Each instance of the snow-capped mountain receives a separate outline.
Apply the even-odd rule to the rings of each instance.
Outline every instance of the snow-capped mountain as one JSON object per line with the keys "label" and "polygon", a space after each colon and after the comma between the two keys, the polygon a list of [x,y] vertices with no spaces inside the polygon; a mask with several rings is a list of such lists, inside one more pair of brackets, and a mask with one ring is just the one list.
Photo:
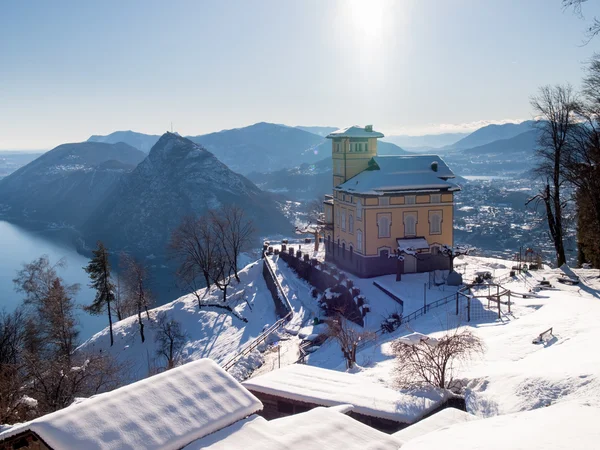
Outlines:
{"label": "snow-capped mountain", "polygon": [[86,142],[61,145],[41,156],[0,181],[0,211],[3,216],[16,219],[23,219],[48,223],[52,222],[75,226],[82,224],[96,207],[103,201],[118,181],[144,159],[144,153],[124,143],[114,144]]}
{"label": "snow-capped mountain", "polygon": [[91,240],[102,239],[111,248],[129,248],[160,255],[164,252],[171,232],[187,214],[201,215],[209,209],[218,207],[223,204],[236,204],[245,208],[259,234],[289,232],[291,225],[280,212],[277,204],[269,194],[262,191],[246,178],[234,172],[203,147],[176,134],[165,133],[154,146],[147,158],[125,177],[115,190],[95,212],[83,227],[84,235]]}

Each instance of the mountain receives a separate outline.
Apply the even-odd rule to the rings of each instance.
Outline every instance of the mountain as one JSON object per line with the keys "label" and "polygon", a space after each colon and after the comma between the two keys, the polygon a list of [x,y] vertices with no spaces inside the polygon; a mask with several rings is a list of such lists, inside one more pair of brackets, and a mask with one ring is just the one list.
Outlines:
{"label": "mountain", "polygon": [[144,159],[144,153],[124,143],[111,144],[103,143],[86,142],[61,145],[37,158],[0,181],[0,210],[5,217],[50,223],[61,223],[77,227],[86,220],[92,212],[106,197],[118,181]]}
{"label": "mountain", "polygon": [[151,135],[130,131],[117,131],[105,136],[97,135],[91,136],[88,140],[88,142],[93,142],[114,143],[123,142],[129,144],[129,145],[142,151],[147,154],[160,137],[159,135]]}
{"label": "mountain", "polygon": [[225,204],[243,205],[260,235],[290,232],[291,225],[281,213],[271,194],[262,191],[246,178],[232,171],[209,151],[188,139],[172,133],[165,133],[152,148],[147,158],[122,180],[111,195],[95,212],[83,227],[84,236],[91,241],[98,239],[105,241],[110,248],[124,248],[147,254],[163,255],[171,232],[186,214],[201,215],[209,209]]}
{"label": "mountain", "polygon": [[467,149],[487,144],[497,140],[509,139],[527,131],[531,131],[534,126],[535,122],[531,120],[516,124],[510,123],[499,125],[494,124],[483,127],[477,130],[455,143],[447,147],[451,149]]}
{"label": "mountain", "polygon": [[502,139],[494,141],[484,145],[462,150],[464,154],[480,155],[513,154],[517,153],[530,156],[536,148],[539,137],[539,130],[533,129],[508,139]]}
{"label": "mountain", "polygon": [[445,133],[441,134],[431,134],[419,136],[397,135],[386,136],[384,140],[395,144],[405,149],[417,151],[429,151],[446,146],[452,145],[469,134],[470,133]]}
{"label": "mountain", "polygon": [[296,166],[303,163],[311,163],[323,158],[323,151],[330,152],[330,144],[323,137],[295,128],[263,122],[242,128],[227,130],[200,136],[188,136],[190,140],[201,145],[210,151],[233,171],[245,174],[255,171],[268,172]]}
{"label": "mountain", "polygon": [[315,126],[296,126],[295,128],[314,134],[318,135],[322,137],[325,137],[332,132],[338,130],[340,127]]}

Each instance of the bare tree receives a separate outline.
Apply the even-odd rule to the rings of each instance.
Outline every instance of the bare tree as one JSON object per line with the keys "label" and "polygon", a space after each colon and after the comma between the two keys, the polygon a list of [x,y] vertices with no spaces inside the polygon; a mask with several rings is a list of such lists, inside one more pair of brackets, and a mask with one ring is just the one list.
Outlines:
{"label": "bare tree", "polygon": [[323,200],[315,199],[308,204],[308,223],[301,226],[296,226],[295,230],[297,234],[309,234],[313,236],[314,240],[314,251],[319,252],[319,242],[325,227],[324,220],[324,211]]}
{"label": "bare tree", "polygon": [[461,246],[451,247],[445,244],[441,249],[441,253],[449,258],[450,262],[450,270],[454,270],[454,261],[457,257],[469,254],[472,248],[467,246]]}
{"label": "bare tree", "polygon": [[0,312],[0,423],[14,423],[27,419],[26,414],[27,405],[23,400],[22,387],[26,384],[26,379],[22,359],[25,331],[25,317],[22,310],[18,309],[9,314],[5,311]]}
{"label": "bare tree", "polygon": [[250,243],[255,230],[251,221],[247,219],[244,210],[238,206],[234,205],[228,205],[210,212],[210,217],[214,235],[220,247],[220,257],[226,257],[229,261],[238,284],[240,281],[238,271],[238,262],[240,254],[247,248]]}
{"label": "bare tree", "polygon": [[539,135],[538,146],[536,153],[538,164],[534,171],[544,182],[543,188],[533,197],[528,200],[527,204],[532,202],[543,203],[551,239],[554,245],[557,259],[557,267],[563,265],[566,261],[564,243],[564,227],[563,223],[564,215],[563,210],[566,205],[563,195],[565,181],[562,168],[569,151],[569,141],[576,123],[576,113],[579,109],[577,98],[570,85],[558,85],[541,87],[539,94],[531,99],[531,105],[542,120],[538,121]]}
{"label": "bare tree", "polygon": [[186,342],[187,338],[186,333],[182,330],[180,322],[168,318],[167,314],[162,314],[158,320],[156,325],[155,342],[157,345],[157,352],[158,356],[163,357],[166,361],[166,369],[168,370],[173,368],[181,362],[181,352]]}
{"label": "bare tree", "polygon": [[469,360],[485,350],[480,339],[467,329],[458,329],[458,328],[437,339],[421,335],[412,335],[416,339],[401,338],[393,342],[392,346],[397,362],[396,372],[399,383],[402,387],[410,387],[426,385],[455,391],[461,388],[460,384],[455,378],[456,366]]}
{"label": "bare tree", "polygon": [[141,261],[130,255],[123,253],[121,256],[121,266],[123,269],[123,273],[126,295],[130,304],[135,305],[135,309],[137,314],[141,340],[143,343],[145,341],[144,326],[141,313],[145,310],[147,319],[150,320],[148,308],[151,304],[151,293],[149,289],[149,276],[147,268]]}
{"label": "bare tree", "polygon": [[346,362],[346,367],[349,369],[353,368],[356,362],[356,352],[359,344],[366,340],[372,339],[375,335],[373,333],[361,330],[355,325],[338,313],[335,317],[329,324],[329,336],[336,340],[339,344]]}
{"label": "bare tree", "polygon": [[[568,9],[572,8],[575,13],[579,16],[583,18],[583,4],[589,0],[562,0],[563,8]],[[594,17],[592,22],[587,28],[585,33],[586,37],[585,44],[589,43],[592,39],[600,33],[600,20],[596,17]]]}
{"label": "bare tree", "polygon": [[232,277],[234,270],[230,257],[222,247],[219,247],[217,251],[215,252],[213,262],[211,265],[210,277],[219,290],[223,291],[223,303],[227,303],[227,290],[232,281]]}
{"label": "bare tree", "polygon": [[116,316],[119,321],[120,321],[135,314],[136,312],[136,308],[135,304],[132,304],[131,299],[127,294],[123,280],[121,274],[117,273],[115,278],[113,282],[114,288],[114,295],[113,309]]}
{"label": "bare tree", "polygon": [[196,218],[192,216],[187,216],[182,219],[181,224],[174,230],[171,236],[169,247],[171,253],[180,263],[177,273],[180,280],[187,286],[197,286],[197,276],[203,275],[207,288],[210,288],[211,282],[210,274],[212,270],[211,266],[214,260],[214,253],[218,243],[214,233],[211,221],[206,217]]}

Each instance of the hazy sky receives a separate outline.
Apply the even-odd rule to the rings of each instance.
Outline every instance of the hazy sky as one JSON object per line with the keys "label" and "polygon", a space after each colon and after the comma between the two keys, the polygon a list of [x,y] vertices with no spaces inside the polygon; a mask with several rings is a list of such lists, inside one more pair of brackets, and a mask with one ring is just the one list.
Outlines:
{"label": "hazy sky", "polygon": [[583,47],[585,25],[600,14],[600,2],[585,3],[583,19],[561,8],[561,0],[356,0],[124,1],[5,0],[0,3],[0,149],[44,149],[125,128],[158,135],[169,129],[171,121],[181,134],[200,134],[264,121],[294,125],[343,125],[370,123],[387,134],[438,132],[474,128],[474,123],[531,118],[529,98],[541,84],[565,82],[579,85],[583,64],[600,46],[600,37]]}

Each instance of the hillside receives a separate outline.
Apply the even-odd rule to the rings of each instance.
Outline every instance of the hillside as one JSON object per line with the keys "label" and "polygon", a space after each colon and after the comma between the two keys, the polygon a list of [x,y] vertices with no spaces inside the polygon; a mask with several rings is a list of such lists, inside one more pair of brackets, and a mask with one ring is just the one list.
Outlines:
{"label": "hillside", "polygon": [[[145,327],[145,343],[141,342],[137,316],[130,317],[114,324],[114,332],[115,344],[111,347],[108,327],[96,334],[80,346],[79,351],[109,353],[128,366],[132,382],[144,378],[154,371],[164,369],[165,361],[157,354],[159,347],[154,338],[159,334],[157,323],[162,317],[178,322],[185,335],[185,342],[180,355],[180,362],[184,363],[203,358],[210,358],[222,364],[232,356],[246,343],[261,334],[265,325],[272,324],[277,320],[272,298],[262,277],[262,264],[259,260],[240,271],[240,284],[234,282],[230,289],[227,305],[235,310],[235,315],[221,308],[206,306],[199,309],[197,296],[193,294],[186,295],[162,306],[150,310],[150,322],[143,316]],[[248,359],[236,366],[234,375],[241,379],[248,376],[248,371],[261,364],[262,358],[260,352],[253,352]],[[197,292],[204,305],[213,303],[222,304],[222,293],[214,287],[210,290],[202,289]],[[245,318],[248,322],[241,321],[239,317]]]}
{"label": "hillside", "polygon": [[505,139],[500,139],[483,145],[462,150],[463,154],[476,155],[489,155],[491,156],[499,154],[520,154],[525,157],[531,156],[537,146],[539,135],[539,131],[534,129],[517,135],[511,138]]}
{"label": "hillside", "polygon": [[435,153],[436,149],[446,146],[449,146],[466,137],[470,133],[443,133],[439,134],[431,134],[415,136],[407,135],[390,135],[385,137],[384,140],[392,143],[412,151],[431,151]]}
{"label": "hillside", "polygon": [[124,143],[113,144],[85,142],[73,144],[64,144],[44,154],[0,181],[0,210],[5,217],[44,223],[57,223],[77,227],[87,220],[97,206],[103,202],[120,179],[135,168],[146,157],[142,152]]}
{"label": "hillside", "polygon": [[498,125],[494,124],[488,125],[477,130],[452,145],[447,146],[447,149],[466,149],[484,145],[498,140],[509,139],[527,131],[531,131],[535,122],[530,120],[518,124],[510,123]]}
{"label": "hillside", "polygon": [[111,248],[127,248],[143,254],[163,255],[171,232],[180,222],[183,217],[190,214],[201,215],[209,209],[225,204],[235,204],[245,207],[248,217],[252,219],[260,237],[268,233],[275,234],[289,231],[290,224],[280,212],[277,204],[270,195],[262,191],[246,178],[232,171],[210,152],[189,140],[172,133],[166,133],[157,142],[146,159],[120,183],[112,194],[95,212],[83,227],[84,235],[92,241],[100,238]]}

